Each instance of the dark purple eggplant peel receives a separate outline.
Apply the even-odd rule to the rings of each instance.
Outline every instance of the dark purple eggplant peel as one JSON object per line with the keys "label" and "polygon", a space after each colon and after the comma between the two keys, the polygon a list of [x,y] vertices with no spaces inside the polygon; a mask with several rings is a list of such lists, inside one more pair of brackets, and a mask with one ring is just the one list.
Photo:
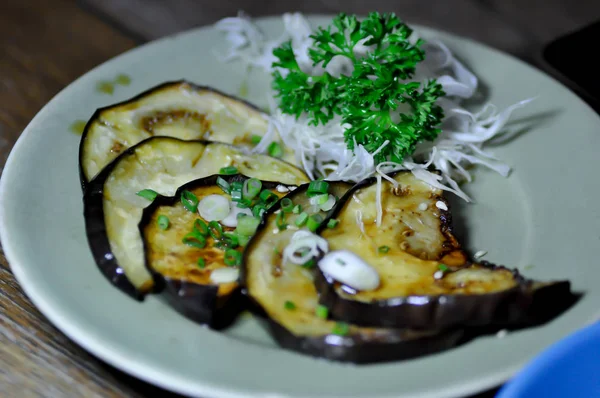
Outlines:
{"label": "dark purple eggplant peel", "polygon": [[[361,327],[354,325],[340,325],[322,314],[318,314],[318,295],[314,283],[315,269],[282,260],[282,252],[297,229],[292,227],[282,229],[278,227],[277,205],[264,215],[260,228],[249,243],[245,252],[242,271],[242,285],[256,311],[264,315],[270,332],[279,345],[286,349],[317,357],[338,361],[358,363],[367,363],[406,359],[436,352],[453,347],[458,343],[463,333],[462,329],[434,330],[422,330]],[[299,204],[305,209],[310,208],[306,194],[307,185],[303,185],[286,196],[295,204]],[[350,189],[351,185],[343,182],[330,182],[330,193],[339,196]],[[289,225],[294,225],[294,215],[288,215]],[[326,216],[325,212],[319,213]]]}
{"label": "dark purple eggplant peel", "polygon": [[101,171],[89,184],[84,194],[84,213],[87,238],[94,258],[100,270],[111,283],[129,295],[139,300],[154,288],[154,281],[144,264],[143,244],[138,228],[143,209],[152,202],[136,193],[148,189],[165,196],[173,195],[180,186],[196,179],[218,174],[222,167],[234,166],[242,174],[262,180],[278,181],[284,184],[301,185],[309,180],[304,172],[283,160],[259,154],[247,154],[232,145],[207,141],[185,141],[170,137],[151,137],[128,149]]}
{"label": "dark purple eggplant peel", "polygon": [[[144,210],[139,226],[140,233],[143,238],[146,267],[153,276],[158,290],[163,292],[170,304],[179,312],[196,322],[218,329],[228,326],[244,307],[244,298],[240,292],[238,280],[215,281],[210,279],[215,270],[239,271],[239,267],[225,264],[225,247],[218,245],[223,240],[215,239],[204,231],[206,246],[201,248],[188,245],[183,242],[184,237],[194,230],[194,224],[200,219],[206,226],[210,222],[204,219],[196,212],[192,213],[184,207],[181,201],[181,194],[185,191],[191,192],[200,200],[210,195],[220,195],[230,200],[230,195],[226,194],[217,184],[217,179],[221,178],[230,185],[236,181],[243,183],[249,177],[237,175],[215,175],[190,182],[180,187],[174,195],[169,197],[160,195]],[[279,197],[283,197],[289,188],[296,188],[296,185],[287,185],[276,182],[262,181],[262,189],[270,191]],[[234,233],[235,228],[224,226],[223,233]],[[168,221],[168,225],[161,228],[160,217]],[[241,253],[245,247],[241,244],[233,249]]]}
{"label": "dark purple eggplant peel", "polygon": [[[79,169],[81,185],[84,189],[91,179],[113,160],[127,149],[150,137],[157,136],[166,136],[188,140],[206,140],[222,142],[249,149],[255,146],[253,136],[261,137],[267,132],[268,123],[264,113],[252,104],[219,91],[211,87],[201,86],[184,80],[163,83],[151,88],[128,100],[98,109],[92,116],[86,125],[81,139],[79,151]],[[296,162],[295,154],[291,150],[284,148],[283,159],[292,163]]]}
{"label": "dark purple eggplant peel", "polygon": [[[572,295],[569,281],[542,282],[526,279],[517,271],[483,262],[478,264],[469,261],[451,235],[448,203],[442,200],[438,190],[418,180],[409,172],[400,172],[393,176],[397,186],[383,179],[382,193],[383,215],[380,227],[375,224],[375,204],[376,180],[370,179],[356,185],[342,198],[329,217],[340,221],[335,229],[322,227],[316,232],[328,242],[330,251],[348,250],[358,255],[374,268],[380,279],[380,286],[371,291],[356,291],[336,281],[329,275],[319,272],[315,282],[320,295],[320,303],[329,308],[332,317],[342,321],[375,327],[412,328],[430,329],[479,326],[503,326],[532,323],[540,317],[536,312],[544,308],[559,308],[562,302],[569,301]],[[428,242],[428,247],[443,249],[439,251],[424,251],[408,239],[419,235]],[[357,225],[356,212],[362,212],[362,226]],[[439,237],[446,237],[452,244],[440,244]],[[432,220],[439,220],[438,228],[430,228],[435,224]],[[546,302],[544,306],[537,305],[542,297]]]}

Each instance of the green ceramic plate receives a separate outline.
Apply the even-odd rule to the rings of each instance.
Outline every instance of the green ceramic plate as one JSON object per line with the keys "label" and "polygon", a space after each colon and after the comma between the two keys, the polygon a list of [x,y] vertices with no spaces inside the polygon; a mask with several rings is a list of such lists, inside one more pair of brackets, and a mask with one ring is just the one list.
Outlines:
{"label": "green ceramic plate", "polygon": [[[487,259],[521,268],[529,276],[547,279],[571,279],[574,289],[587,293],[577,305],[547,325],[509,334],[506,338],[484,337],[453,350],[413,360],[382,365],[352,366],[317,360],[277,348],[257,322],[247,317],[226,333],[213,332],[189,322],[154,296],[142,303],[135,302],[109,284],[97,270],[85,238],[77,160],[79,137],[69,130],[75,119],[88,119],[96,108],[121,101],[161,82],[183,78],[237,95],[244,73],[237,64],[222,65],[212,55],[224,38],[212,28],[203,28],[145,45],[114,59],[87,73],[56,96],[31,122],[12,151],[2,177],[0,192],[0,237],[13,272],[32,301],[64,333],[99,358],[135,376],[168,389],[199,397],[448,397],[474,393],[503,382],[540,351],[598,316],[600,299],[600,275],[597,258],[600,247],[600,190],[596,160],[600,145],[600,118],[576,96],[552,79],[513,58],[476,43],[444,33],[423,28],[424,36],[440,38],[480,76],[491,101],[501,107],[535,95],[539,99],[516,114],[516,127],[524,132],[495,151],[516,170],[508,179],[481,170],[469,190],[479,202],[461,206],[460,213],[469,231],[469,247],[488,250]],[[268,77],[258,74],[249,80],[248,100],[265,105],[264,90]],[[112,96],[96,90],[98,82],[115,79],[118,74],[128,74],[132,80],[128,86],[116,86]],[[281,29],[279,19],[260,20],[263,30],[274,37]],[[312,18],[313,24],[326,24],[327,18]]]}

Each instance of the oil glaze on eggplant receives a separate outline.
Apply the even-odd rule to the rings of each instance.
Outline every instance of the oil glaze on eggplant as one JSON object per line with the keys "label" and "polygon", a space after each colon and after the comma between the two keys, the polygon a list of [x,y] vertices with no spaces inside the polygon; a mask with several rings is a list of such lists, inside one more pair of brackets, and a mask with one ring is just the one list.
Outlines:
{"label": "oil glaze on eggplant", "polygon": [[[180,199],[183,190],[191,191],[200,200],[209,195],[221,195],[230,200],[230,196],[226,194],[217,186],[216,181],[219,176],[214,175],[209,177],[193,181],[180,187],[173,197],[158,196],[144,211],[139,227],[140,233],[143,239],[146,266],[153,275],[156,283],[174,308],[187,317],[199,323],[208,325],[217,330],[229,325],[243,308],[244,301],[240,291],[238,281],[216,284],[210,281],[213,270],[230,267],[224,263],[224,249],[217,247],[215,239],[207,236],[205,248],[195,248],[182,243],[183,237],[191,231],[197,219],[209,223],[196,212],[192,213],[184,208]],[[276,188],[283,186],[289,188],[281,183],[262,181],[262,190],[267,189],[279,197],[285,195]],[[248,178],[239,174],[220,177],[230,184],[236,181],[243,182]],[[163,230],[158,225],[158,216],[166,216],[170,222],[168,228]],[[236,228],[223,226],[223,233],[232,232]],[[198,258],[205,260],[203,266],[198,266]],[[244,247],[238,246],[235,250],[241,252]]]}
{"label": "oil glaze on eggplant", "polygon": [[[336,322],[317,316],[318,296],[314,283],[315,270],[306,268],[283,260],[281,253],[297,229],[292,227],[281,231],[276,224],[277,214],[272,210],[265,215],[261,226],[250,242],[244,256],[242,282],[247,294],[256,307],[266,316],[270,332],[281,347],[309,355],[339,361],[358,363],[366,363],[405,359],[439,351],[456,345],[463,332],[459,329],[441,331],[379,328],[350,326],[348,334],[340,335],[332,333]],[[305,209],[310,208],[305,184],[286,196]],[[339,196],[351,186],[342,182],[331,182],[330,193]],[[295,309],[286,308],[286,301],[294,303]]]}
{"label": "oil glaze on eggplant", "polygon": [[[87,123],[82,136],[79,151],[80,180],[83,187],[109,163],[128,148],[152,136],[168,136],[188,140],[209,140],[227,143],[246,148],[253,148],[252,135],[262,136],[267,132],[268,124],[264,113],[250,103],[231,96],[212,88],[181,80],[161,84],[125,101],[98,109]],[[294,153],[288,149],[284,149],[283,159],[293,163],[297,162]],[[276,134],[275,139],[280,140]]]}
{"label": "oil glaze on eggplant", "polygon": [[140,190],[151,189],[162,195],[169,196],[174,194],[178,187],[193,180],[217,174],[222,167],[235,166],[242,174],[262,180],[279,181],[286,184],[301,185],[309,180],[304,172],[287,162],[264,155],[256,154],[248,155],[231,145],[206,141],[185,141],[169,137],[152,137],[127,150],[102,170],[100,174],[91,181],[84,195],[84,213],[88,242],[99,269],[113,284],[131,296],[140,299],[153,288],[154,284],[152,277],[145,267],[142,239],[137,228],[143,211],[151,202],[135,194]]}
{"label": "oil glaze on eggplant", "polygon": [[[321,228],[318,233],[329,242],[329,250],[350,250],[366,261],[378,272],[381,282],[377,289],[370,291],[353,291],[320,272],[316,279],[321,303],[329,308],[333,318],[362,325],[389,327],[438,328],[519,324],[537,316],[532,309],[537,296],[550,297],[548,307],[570,299],[569,282],[544,283],[527,280],[516,271],[487,264],[475,264],[468,261],[450,232],[448,206],[435,190],[417,179],[409,172],[399,172],[393,177],[398,186],[384,180],[382,191],[383,217],[380,227],[375,224],[375,200],[376,184],[374,178],[356,185],[335,208],[330,217],[340,220],[336,229]],[[363,214],[363,227],[358,227],[355,215],[358,211]],[[383,253],[378,249],[383,246],[389,248]]]}

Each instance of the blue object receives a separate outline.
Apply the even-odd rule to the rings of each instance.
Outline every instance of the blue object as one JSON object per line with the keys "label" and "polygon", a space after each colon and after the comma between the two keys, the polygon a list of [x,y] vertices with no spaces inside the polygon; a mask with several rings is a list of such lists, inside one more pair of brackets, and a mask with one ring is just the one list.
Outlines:
{"label": "blue object", "polygon": [[534,359],[499,391],[495,398],[580,398],[600,398],[600,321],[574,333],[551,346]]}

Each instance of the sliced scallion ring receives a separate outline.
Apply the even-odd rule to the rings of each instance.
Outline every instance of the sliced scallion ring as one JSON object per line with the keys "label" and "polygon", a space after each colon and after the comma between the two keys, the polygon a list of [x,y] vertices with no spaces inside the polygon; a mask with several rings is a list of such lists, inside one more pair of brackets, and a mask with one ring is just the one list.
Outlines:
{"label": "sliced scallion ring", "polygon": [[225,218],[229,214],[231,210],[229,200],[225,196],[217,194],[213,194],[206,196],[201,200],[197,206],[198,211],[201,216],[206,220],[210,222],[214,220],[219,221]]}

